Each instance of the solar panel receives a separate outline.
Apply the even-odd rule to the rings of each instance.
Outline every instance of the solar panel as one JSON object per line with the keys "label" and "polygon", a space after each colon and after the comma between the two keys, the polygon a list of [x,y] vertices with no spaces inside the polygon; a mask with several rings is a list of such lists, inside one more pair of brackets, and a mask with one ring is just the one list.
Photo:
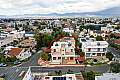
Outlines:
{"label": "solar panel", "polygon": [[53,80],[66,80],[66,77],[53,77]]}

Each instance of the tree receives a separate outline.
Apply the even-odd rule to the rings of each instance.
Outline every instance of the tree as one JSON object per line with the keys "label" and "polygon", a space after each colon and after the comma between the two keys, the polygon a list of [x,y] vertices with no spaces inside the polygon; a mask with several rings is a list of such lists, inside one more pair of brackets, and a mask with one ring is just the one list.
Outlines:
{"label": "tree", "polygon": [[112,53],[111,52],[107,52],[109,53],[106,53],[106,58],[107,58],[111,61],[113,58],[114,57]]}
{"label": "tree", "polygon": [[5,63],[6,61],[5,56],[2,54],[0,54],[0,63]]}
{"label": "tree", "polygon": [[7,57],[6,60],[8,62],[13,62],[17,60],[18,59],[14,56],[12,57]]}
{"label": "tree", "polygon": [[48,53],[41,53],[41,59],[47,61],[48,61],[49,58]]}
{"label": "tree", "polygon": [[103,41],[103,40],[102,36],[97,36],[96,39],[96,41]]}
{"label": "tree", "polygon": [[83,56],[86,54],[84,52],[80,52],[80,56],[84,57]]}
{"label": "tree", "polygon": [[110,71],[114,73],[119,73],[120,71],[120,63],[111,63],[110,66]]}
{"label": "tree", "polygon": [[95,75],[96,73],[92,71],[88,72],[82,72],[82,74],[85,80],[95,80]]}

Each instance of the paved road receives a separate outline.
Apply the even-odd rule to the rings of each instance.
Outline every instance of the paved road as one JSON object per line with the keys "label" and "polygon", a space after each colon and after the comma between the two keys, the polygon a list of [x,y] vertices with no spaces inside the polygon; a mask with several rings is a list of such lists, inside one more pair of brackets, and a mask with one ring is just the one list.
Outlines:
{"label": "paved road", "polygon": [[39,57],[40,59],[40,53],[43,51],[41,50],[39,51],[33,55],[31,57],[28,61],[23,63],[18,66],[19,67],[25,67],[34,66],[38,66],[38,62],[37,64]]}
{"label": "paved road", "polygon": [[120,50],[116,50],[115,48],[109,47],[108,50],[110,52],[113,54],[115,59],[120,60]]}
{"label": "paved road", "polygon": [[27,71],[28,69],[28,67],[4,67],[2,68],[2,66],[0,69],[0,73],[5,73],[6,75],[5,76],[5,80],[19,80],[19,74],[23,71]]}
{"label": "paved road", "polygon": [[[33,66],[31,68],[31,72],[35,73],[46,72],[53,72],[61,70],[63,72],[67,72],[70,68],[71,71],[76,72],[85,71],[83,70],[88,71],[95,71],[103,73],[107,72],[109,69],[108,65],[106,64],[100,66],[86,67],[87,68],[81,67],[68,66],[70,67],[66,66],[62,67],[47,67]],[[6,75],[5,79],[8,80],[18,80],[19,76],[19,74],[23,71],[27,71],[29,67],[8,67],[10,68],[6,67],[2,67],[4,68],[0,68],[0,73],[6,73]]]}
{"label": "paved road", "polygon": [[69,66],[59,67],[41,67],[37,66],[35,67],[31,67],[31,71],[33,72],[37,72],[35,73],[40,72],[50,72],[57,71],[61,70],[63,72],[67,72],[69,69],[73,71],[74,72],[76,72],[85,71],[83,70],[88,71],[95,71],[103,73],[108,72],[109,68],[110,67],[106,64],[100,66],[86,67],[79,67],[71,66],[67,67]]}

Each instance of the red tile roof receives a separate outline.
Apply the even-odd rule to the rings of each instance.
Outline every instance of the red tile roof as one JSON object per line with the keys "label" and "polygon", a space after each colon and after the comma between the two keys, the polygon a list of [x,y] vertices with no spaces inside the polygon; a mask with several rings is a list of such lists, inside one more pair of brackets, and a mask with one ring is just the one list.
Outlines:
{"label": "red tile roof", "polygon": [[118,40],[114,40],[113,43],[118,44],[120,44],[120,39],[116,39]]}
{"label": "red tile roof", "polygon": [[119,37],[120,37],[120,33],[114,33],[114,36]]}
{"label": "red tile roof", "polygon": [[11,49],[8,54],[8,55],[12,56],[16,56],[20,54],[20,52],[24,49],[20,48],[11,48]]}

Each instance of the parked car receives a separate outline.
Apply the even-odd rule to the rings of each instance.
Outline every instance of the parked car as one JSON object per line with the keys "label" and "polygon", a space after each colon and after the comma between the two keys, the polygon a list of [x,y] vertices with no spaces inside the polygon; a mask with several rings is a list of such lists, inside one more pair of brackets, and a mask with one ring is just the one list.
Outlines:
{"label": "parked car", "polygon": [[5,78],[5,75],[7,74],[3,73],[1,75],[0,73],[0,78]]}
{"label": "parked car", "polygon": [[6,67],[7,65],[8,64],[0,63],[0,67]]}
{"label": "parked car", "polygon": [[14,64],[15,65],[21,64],[21,62],[19,61],[15,61]]}

